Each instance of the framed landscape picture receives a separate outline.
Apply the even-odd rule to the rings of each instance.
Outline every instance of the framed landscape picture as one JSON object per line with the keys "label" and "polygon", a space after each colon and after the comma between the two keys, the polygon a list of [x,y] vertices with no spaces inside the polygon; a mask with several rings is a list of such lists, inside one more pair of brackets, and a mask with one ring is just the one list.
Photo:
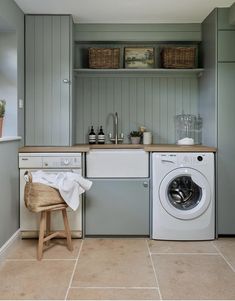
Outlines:
{"label": "framed landscape picture", "polygon": [[125,48],[125,55],[124,59],[125,63],[125,68],[140,68],[138,69],[154,68],[154,48],[148,47],[149,48],[144,47],[140,47],[136,48],[132,47],[127,47],[129,48]]}

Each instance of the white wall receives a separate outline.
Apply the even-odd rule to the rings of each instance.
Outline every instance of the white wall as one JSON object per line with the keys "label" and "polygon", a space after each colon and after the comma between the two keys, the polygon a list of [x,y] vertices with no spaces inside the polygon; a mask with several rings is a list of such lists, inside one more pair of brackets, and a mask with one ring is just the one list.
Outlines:
{"label": "white wall", "polygon": [[[20,8],[16,4],[13,0],[0,0],[0,24],[3,29],[4,26],[4,30],[13,30],[16,32],[17,56],[17,103],[19,99],[24,99],[24,14]],[[17,133],[19,136],[24,137],[24,109],[17,109]],[[23,144],[23,140],[22,138],[21,144]],[[3,30],[0,30],[2,32]]]}
{"label": "white wall", "polygon": [[[18,155],[19,141],[7,141],[5,142],[0,142],[0,248],[19,228],[19,180]],[[14,101],[9,101],[9,106],[7,110],[9,114],[16,105],[19,98],[24,98],[24,14],[19,8],[13,0],[0,0],[0,24],[4,24],[5,33],[8,28],[13,29],[16,33],[17,57],[17,94]],[[18,135],[24,135],[24,114],[23,110],[18,110],[16,106],[15,114],[19,118],[15,117],[14,126],[18,131]],[[13,74],[14,66],[5,75],[4,80],[7,82],[8,89],[16,79]],[[13,37],[8,36],[3,38],[8,41],[8,47],[13,44]],[[9,61],[13,60],[15,66],[15,55],[12,55],[11,58],[6,57]],[[9,123],[13,116],[7,116]],[[13,95],[11,93],[7,96],[12,99]],[[5,49],[0,40],[1,49]],[[1,88],[0,93],[3,93]],[[3,26],[1,31],[3,31]]]}
{"label": "white wall", "polygon": [[17,141],[10,141],[6,142],[1,142],[0,145],[0,202],[0,248],[19,228],[19,178],[18,159],[17,152],[18,154],[19,142]]}

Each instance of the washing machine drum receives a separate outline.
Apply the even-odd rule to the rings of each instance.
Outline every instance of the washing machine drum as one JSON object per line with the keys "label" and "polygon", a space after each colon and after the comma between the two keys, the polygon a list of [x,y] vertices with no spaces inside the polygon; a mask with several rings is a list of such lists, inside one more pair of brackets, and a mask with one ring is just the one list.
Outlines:
{"label": "washing machine drum", "polygon": [[178,168],[168,173],[162,181],[159,188],[160,200],[161,204],[166,211],[171,215],[176,218],[183,219],[193,219],[198,217],[206,211],[210,203],[211,199],[211,193],[209,184],[205,176],[198,171],[194,169],[190,168]]}

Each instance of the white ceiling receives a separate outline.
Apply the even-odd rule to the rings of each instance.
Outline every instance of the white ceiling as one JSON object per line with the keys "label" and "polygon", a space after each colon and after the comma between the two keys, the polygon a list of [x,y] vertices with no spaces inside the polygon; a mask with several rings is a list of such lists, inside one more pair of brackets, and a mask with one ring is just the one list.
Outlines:
{"label": "white ceiling", "polygon": [[14,0],[25,13],[34,14],[73,14],[74,22],[79,23],[201,23],[210,12],[216,7],[229,7],[235,0]]}

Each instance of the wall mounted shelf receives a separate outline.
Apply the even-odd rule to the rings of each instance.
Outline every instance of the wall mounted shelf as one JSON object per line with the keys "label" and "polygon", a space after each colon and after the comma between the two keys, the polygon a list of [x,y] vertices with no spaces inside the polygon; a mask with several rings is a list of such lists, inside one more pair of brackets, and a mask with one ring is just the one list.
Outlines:
{"label": "wall mounted shelf", "polygon": [[96,74],[106,75],[106,74],[110,76],[111,75],[132,75],[145,74],[146,76],[151,75],[166,76],[191,75],[195,76],[196,74],[199,78],[204,70],[203,68],[189,69],[167,69],[163,68],[149,69],[126,69],[122,68],[118,69],[97,69],[83,68],[79,68],[77,69],[73,69],[74,72],[78,74],[87,75],[98,75]]}

